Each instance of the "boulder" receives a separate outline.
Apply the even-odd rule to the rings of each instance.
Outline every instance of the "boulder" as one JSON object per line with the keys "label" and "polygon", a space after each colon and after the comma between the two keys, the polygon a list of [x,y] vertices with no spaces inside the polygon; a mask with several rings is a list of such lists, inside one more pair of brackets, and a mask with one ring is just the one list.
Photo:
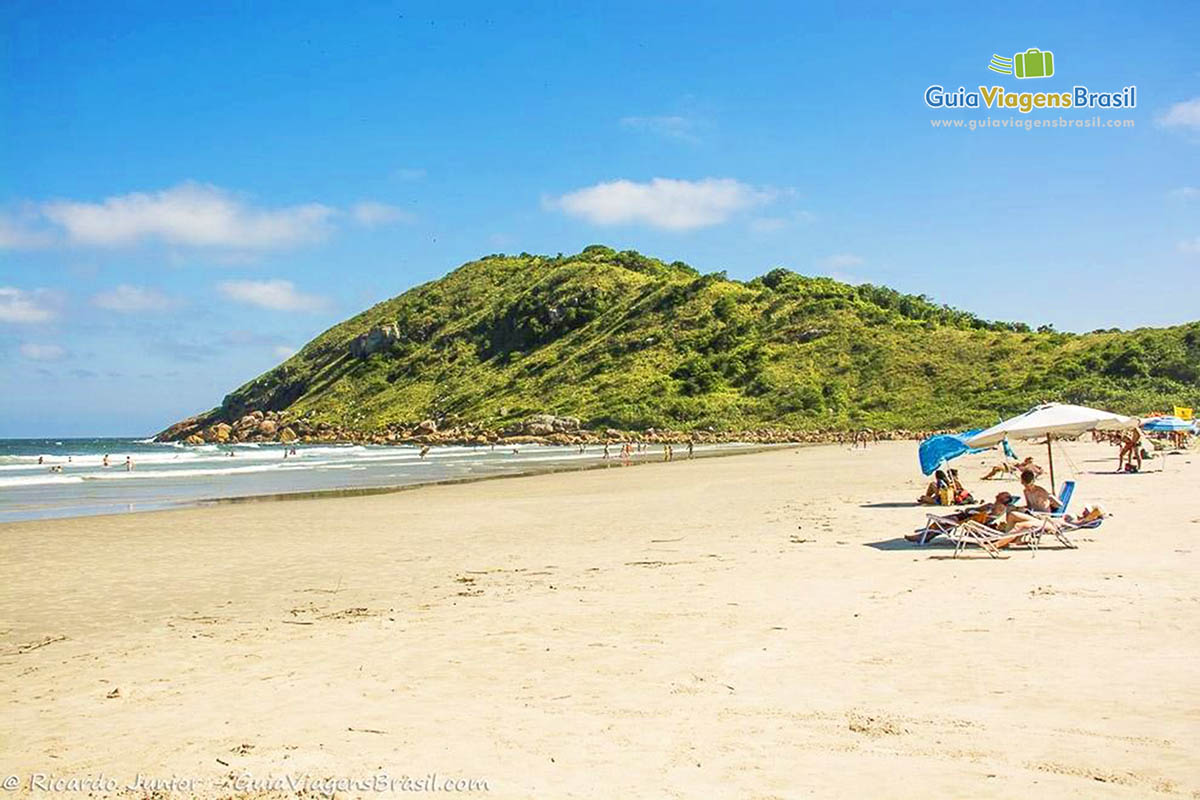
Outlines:
{"label": "boulder", "polygon": [[437,432],[437,423],[431,419],[427,419],[418,424],[415,433],[418,435],[427,435]]}
{"label": "boulder", "polygon": [[228,441],[232,431],[232,427],[226,423],[222,422],[212,426],[209,430],[213,441],[220,443]]}
{"label": "boulder", "polygon": [[546,436],[555,433],[564,433],[577,431],[580,426],[580,419],[573,417],[542,413],[533,415],[509,429],[511,434],[519,435]]}
{"label": "boulder", "polygon": [[185,444],[192,445],[200,445],[204,443],[204,441],[202,437],[196,434],[190,435],[184,440]]}
{"label": "boulder", "polygon": [[289,427],[284,427],[279,433],[279,440],[284,443],[290,443],[295,441],[298,437],[295,431]]}
{"label": "boulder", "polygon": [[398,325],[394,322],[380,326],[376,326],[352,340],[349,345],[349,354],[355,358],[366,358],[371,354],[387,348],[399,340],[400,336]]}
{"label": "boulder", "polygon": [[273,420],[265,419],[258,425],[257,432],[264,437],[273,437],[277,431],[277,425]]}

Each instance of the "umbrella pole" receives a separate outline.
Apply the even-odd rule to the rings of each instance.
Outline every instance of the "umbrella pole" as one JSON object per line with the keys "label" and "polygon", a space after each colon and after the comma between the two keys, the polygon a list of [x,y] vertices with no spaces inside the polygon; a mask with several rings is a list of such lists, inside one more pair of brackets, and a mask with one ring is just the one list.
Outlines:
{"label": "umbrella pole", "polygon": [[1047,438],[1048,457],[1051,485],[1050,493],[1053,495],[1056,493],[1054,471],[1052,448],[1051,444],[1052,438],[1048,433]]}

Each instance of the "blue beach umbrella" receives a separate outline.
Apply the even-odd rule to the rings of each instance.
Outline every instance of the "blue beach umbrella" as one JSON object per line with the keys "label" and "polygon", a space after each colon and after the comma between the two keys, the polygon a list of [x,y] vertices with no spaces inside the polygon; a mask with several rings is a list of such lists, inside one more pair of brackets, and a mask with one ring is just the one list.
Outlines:
{"label": "blue beach umbrella", "polygon": [[982,451],[966,445],[965,440],[980,430],[976,429],[958,434],[943,434],[933,436],[923,441],[919,447],[919,459],[922,471],[926,475],[930,475],[949,461],[962,455]]}
{"label": "blue beach umbrella", "polygon": [[1142,427],[1145,431],[1166,433],[1173,432],[1195,432],[1196,428],[1195,423],[1187,421],[1175,416],[1154,417],[1143,421]]}

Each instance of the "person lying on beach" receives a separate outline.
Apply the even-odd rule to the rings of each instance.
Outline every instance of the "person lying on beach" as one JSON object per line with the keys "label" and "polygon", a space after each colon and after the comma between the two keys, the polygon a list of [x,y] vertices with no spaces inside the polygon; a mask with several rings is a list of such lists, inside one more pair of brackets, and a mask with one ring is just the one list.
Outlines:
{"label": "person lying on beach", "polygon": [[1026,470],[1033,470],[1037,476],[1042,473],[1042,469],[1033,463],[1033,457],[1027,457],[1020,461],[1005,461],[999,465],[993,466],[989,472],[980,479],[985,480],[989,480],[998,475],[1018,474]]}
{"label": "person lying on beach", "polygon": [[1029,534],[1039,530],[1054,529],[1055,525],[1051,520],[1033,515],[1016,509],[1011,509],[1006,514],[1003,524],[994,526],[1010,535],[992,542],[998,548],[1003,548],[1018,542]]}
{"label": "person lying on beach", "polygon": [[[954,512],[941,519],[958,523],[970,520],[996,528],[1007,516],[1017,500],[1015,496],[1005,490],[997,494],[994,501]],[[938,536],[940,531],[935,530],[931,531],[928,527],[924,527],[911,534],[906,535],[905,539],[911,542],[926,542]]]}
{"label": "person lying on beach", "polygon": [[1072,517],[1068,515],[1064,517],[1066,521],[1074,525],[1084,525],[1106,518],[1106,513],[1099,505],[1089,508],[1085,507],[1083,512],[1077,517]]}
{"label": "person lying on beach", "polygon": [[1018,542],[1028,534],[1052,525],[1052,522],[1019,509],[1013,506],[1017,498],[1006,492],[1002,492],[996,496],[995,502],[975,511],[970,518],[993,529],[1010,534],[993,542],[997,548],[1003,548]]}
{"label": "person lying on beach", "polygon": [[1017,501],[1017,497],[1006,491],[1002,491],[996,495],[994,501],[970,508],[958,514],[961,521],[965,521],[969,519],[985,524],[994,525],[1001,519],[1006,518]]}
{"label": "person lying on beach", "polygon": [[1021,473],[1021,482],[1024,488],[1024,492],[1027,508],[1031,511],[1042,513],[1052,513],[1062,507],[1062,502],[1059,498],[1035,483],[1037,475],[1031,470],[1026,470]]}

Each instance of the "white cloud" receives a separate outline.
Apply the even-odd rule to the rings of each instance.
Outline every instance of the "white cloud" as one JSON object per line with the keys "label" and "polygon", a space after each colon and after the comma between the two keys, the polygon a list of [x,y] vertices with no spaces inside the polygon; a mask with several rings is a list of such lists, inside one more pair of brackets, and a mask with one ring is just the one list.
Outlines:
{"label": "white cloud", "polygon": [[52,361],[61,359],[66,356],[66,350],[61,346],[54,344],[23,343],[19,348],[22,355],[27,359],[39,361]]}
{"label": "white cloud", "polygon": [[752,219],[749,224],[751,230],[758,233],[773,233],[801,224],[809,224],[815,219],[815,215],[807,211],[800,211],[793,214],[785,216],[761,217]]}
{"label": "white cloud", "polygon": [[548,201],[547,205],[597,225],[614,225],[639,223],[662,229],[680,231],[695,229],[723,223],[737,212],[769,202],[777,194],[773,191],[754,187],[732,179],[709,178],[697,181],[656,178],[647,183],[619,180],[583,188]]}
{"label": "white cloud", "polygon": [[273,352],[275,356],[281,359],[285,359],[289,358],[297,352],[295,348],[283,345],[273,347]]}
{"label": "white cloud", "polygon": [[839,270],[858,266],[864,264],[864,259],[856,255],[849,253],[842,253],[833,255],[823,259],[818,263],[823,269],[830,270]]}
{"label": "white cloud", "polygon": [[691,117],[679,115],[658,115],[654,116],[629,116],[621,118],[620,123],[622,127],[648,132],[665,138],[693,142],[700,141],[697,132],[699,125],[698,121]]}
{"label": "white cloud", "polygon": [[257,251],[286,248],[321,241],[347,219],[367,228],[415,220],[415,216],[399,207],[368,199],[345,209],[314,203],[270,208],[254,206],[242,196],[213,185],[189,182],[158,191],[114,195],[97,202],[63,199],[39,203],[25,202],[16,213],[0,214],[0,250],[31,249],[65,245],[102,248],[130,247],[151,241],[171,246],[168,257],[183,261],[187,257],[175,247],[205,250],[205,258],[244,261]]}
{"label": "white cloud", "polygon": [[1184,127],[1200,130],[1200,97],[1174,104],[1165,112],[1157,117],[1157,122],[1164,127]]}
{"label": "white cloud", "polygon": [[121,313],[153,312],[166,310],[176,305],[174,300],[156,289],[122,284],[111,290],[98,293],[91,298],[91,303],[100,308]]}
{"label": "white cloud", "polygon": [[1200,254],[1200,237],[1189,240],[1181,241],[1178,246],[1179,250],[1185,253],[1192,254]]}
{"label": "white cloud", "polygon": [[0,287],[0,322],[25,323],[34,323],[48,321],[55,316],[54,312],[42,302],[43,292],[28,292],[12,287]]}
{"label": "white cloud", "polygon": [[350,209],[350,213],[354,220],[365,227],[375,227],[398,222],[413,222],[413,216],[409,213],[398,207],[375,201],[364,201],[355,205]]}
{"label": "white cloud", "polygon": [[320,310],[327,305],[323,297],[298,292],[291,281],[276,279],[259,281],[249,280],[237,280],[220,282],[217,287],[222,294],[234,301],[267,309],[289,311],[309,311]]}
{"label": "white cloud", "polygon": [[130,246],[146,240],[157,240],[174,245],[239,249],[265,249],[285,247],[321,239],[328,233],[328,220],[337,212],[332,208],[316,203],[271,209],[254,208],[232,193],[214,186],[189,182],[154,193],[133,193],[110,197],[98,203],[63,200],[45,203],[40,207],[44,217],[64,230],[69,241],[74,244],[107,247]]}
{"label": "white cloud", "polygon": [[1180,198],[1186,200],[1192,200],[1200,198],[1200,188],[1189,186],[1183,186],[1171,191],[1169,196]]}
{"label": "white cloud", "polygon": [[0,215],[0,249],[37,249],[49,246],[52,239],[43,231],[32,230],[28,227],[27,220],[18,220]]}

